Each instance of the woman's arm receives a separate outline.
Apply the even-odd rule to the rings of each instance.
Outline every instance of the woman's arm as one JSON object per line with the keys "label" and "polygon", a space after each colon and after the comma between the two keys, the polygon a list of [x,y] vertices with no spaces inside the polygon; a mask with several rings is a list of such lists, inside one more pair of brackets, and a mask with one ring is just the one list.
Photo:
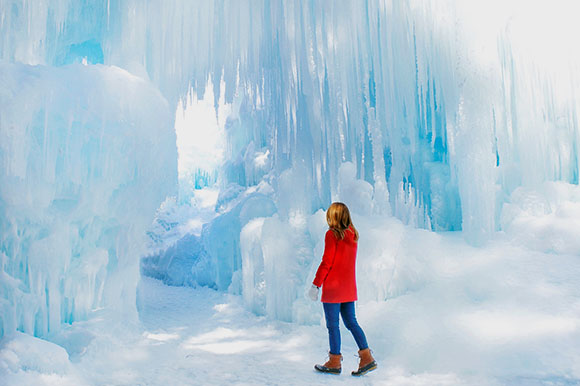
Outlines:
{"label": "woman's arm", "polygon": [[321,263],[317,271],[313,284],[317,287],[321,287],[333,264],[335,256],[337,243],[337,239],[332,230],[327,230],[325,237],[325,248]]}

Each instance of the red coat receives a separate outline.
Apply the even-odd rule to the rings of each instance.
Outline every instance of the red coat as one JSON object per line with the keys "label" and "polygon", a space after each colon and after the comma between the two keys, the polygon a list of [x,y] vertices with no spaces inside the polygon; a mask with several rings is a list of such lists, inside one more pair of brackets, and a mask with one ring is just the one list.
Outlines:
{"label": "red coat", "polygon": [[354,233],[350,228],[345,231],[343,240],[339,240],[330,229],[326,232],[325,239],[325,248],[321,263],[317,271],[313,284],[318,287],[322,287],[322,292],[321,301],[327,303],[339,303],[357,301],[356,274],[356,261],[357,243],[354,238]]}

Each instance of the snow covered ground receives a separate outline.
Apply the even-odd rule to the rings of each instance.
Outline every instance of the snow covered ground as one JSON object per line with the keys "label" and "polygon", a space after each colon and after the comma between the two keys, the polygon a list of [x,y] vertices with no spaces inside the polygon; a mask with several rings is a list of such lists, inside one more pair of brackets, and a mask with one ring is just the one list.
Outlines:
{"label": "snow covered ground", "polygon": [[[66,323],[41,339],[18,332],[0,339],[0,385],[307,385],[330,384],[411,385],[575,385],[580,384],[580,245],[577,238],[580,227],[580,190],[575,184],[545,183],[536,189],[517,189],[502,213],[503,232],[497,232],[481,246],[468,243],[463,232],[434,232],[408,225],[393,216],[353,216],[360,235],[357,269],[359,296],[357,315],[380,367],[360,380],[349,376],[357,364],[355,343],[343,326],[343,375],[337,376],[315,373],[313,365],[324,361],[328,347],[321,306],[303,297],[322,254],[321,240],[325,228],[323,210],[309,216],[289,218],[286,224],[276,216],[251,219],[241,232],[242,248],[256,262],[269,257],[288,269],[269,272],[255,264],[251,286],[219,291],[186,280],[183,286],[168,286],[150,277],[142,276],[136,292],[138,318],[129,318],[112,308],[94,309],[85,321]],[[171,200],[162,208],[152,234],[162,237],[157,244],[152,237],[149,249],[155,253],[175,245],[184,237],[204,237],[203,224],[222,221],[219,216],[231,218],[250,194],[229,202],[226,214],[215,213],[217,194],[208,188],[197,197],[195,207],[181,206]],[[197,250],[178,247],[177,266],[157,264],[159,277],[167,279],[178,272],[194,272]],[[276,309],[291,310],[292,323],[281,321],[277,314],[256,306],[277,299]],[[269,223],[270,240],[253,225]],[[300,238],[303,244],[299,249],[294,242]],[[302,259],[304,264],[297,268],[293,264]],[[282,248],[280,240],[292,246]],[[279,299],[292,299],[289,305]],[[264,257],[260,251],[273,252]],[[295,293],[297,298],[283,296]]]}
{"label": "snow covered ground", "polygon": [[[343,327],[343,374],[339,376],[317,374],[312,366],[324,360],[327,348],[326,330],[323,324],[305,325],[276,321],[250,313],[244,305],[242,297],[206,288],[169,287],[154,279],[143,277],[138,288],[139,321],[131,322],[96,311],[89,321],[73,323],[49,338],[55,344],[20,333],[2,340],[0,351],[0,385],[308,385],[331,384],[414,385],[571,385],[580,383],[580,265],[577,256],[534,252],[498,239],[485,248],[472,248],[455,234],[439,234],[408,228],[408,232],[421,232],[425,237],[414,236],[415,244],[431,249],[431,278],[420,287],[384,302],[361,299],[357,307],[358,317],[379,363],[379,369],[360,379],[353,379],[349,372],[357,366],[355,342]],[[359,283],[366,280],[359,272]]]}
{"label": "snow covered ground", "polygon": [[[3,342],[0,354],[1,383],[7,385],[105,385],[163,385],[286,384],[290,385],[347,384],[354,381],[348,373],[357,367],[354,342],[348,336],[344,340],[344,372],[340,377],[316,373],[313,369],[314,364],[323,360],[327,343],[325,329],[321,326],[299,326],[288,323],[271,321],[254,315],[245,310],[239,297],[204,288],[169,287],[154,279],[144,278],[139,288],[140,298],[146,300],[141,306],[141,326],[114,325],[99,319],[71,326],[67,334],[77,340],[82,336],[91,336],[86,353],[80,358],[67,360],[65,351],[59,346],[22,334]],[[356,383],[368,384],[458,384],[459,378],[453,374],[410,374],[398,367],[393,367],[381,361],[380,368]],[[375,350],[381,354],[387,350]]]}

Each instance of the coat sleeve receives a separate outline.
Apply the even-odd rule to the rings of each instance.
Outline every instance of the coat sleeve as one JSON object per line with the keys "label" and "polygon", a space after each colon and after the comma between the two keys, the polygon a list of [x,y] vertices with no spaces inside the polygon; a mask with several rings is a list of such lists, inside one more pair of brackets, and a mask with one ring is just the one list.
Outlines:
{"label": "coat sleeve", "polygon": [[325,236],[325,247],[324,252],[321,263],[316,273],[313,283],[316,287],[321,287],[325,280],[334,262],[336,251],[337,241],[336,237],[332,231],[328,230]]}

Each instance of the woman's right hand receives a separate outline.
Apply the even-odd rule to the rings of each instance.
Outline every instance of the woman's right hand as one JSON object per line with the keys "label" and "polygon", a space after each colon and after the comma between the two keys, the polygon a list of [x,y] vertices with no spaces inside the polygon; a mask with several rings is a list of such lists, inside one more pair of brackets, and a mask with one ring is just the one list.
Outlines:
{"label": "woman's right hand", "polygon": [[312,285],[308,292],[308,295],[312,301],[316,301],[318,300],[319,288],[313,284]]}

